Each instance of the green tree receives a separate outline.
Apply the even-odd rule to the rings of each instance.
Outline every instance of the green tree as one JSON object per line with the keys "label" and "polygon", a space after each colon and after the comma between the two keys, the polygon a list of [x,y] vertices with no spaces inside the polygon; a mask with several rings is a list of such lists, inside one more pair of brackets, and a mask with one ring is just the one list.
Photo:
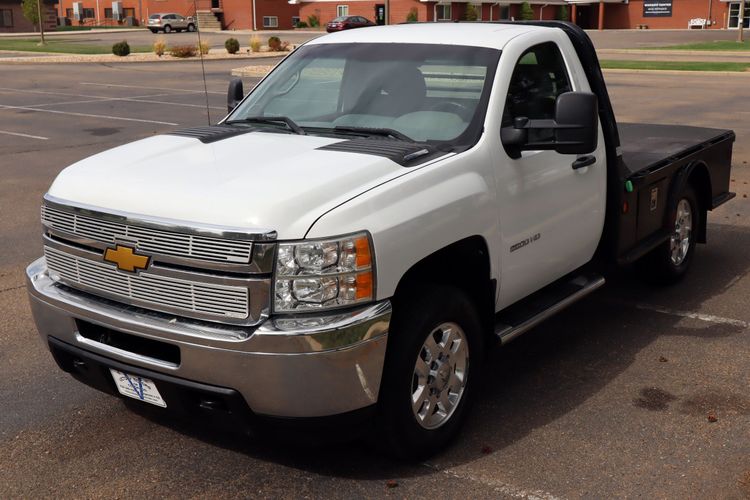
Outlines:
{"label": "green tree", "polygon": [[569,14],[567,5],[560,5],[557,12],[557,20],[564,21],[568,21],[569,19]]}
{"label": "green tree", "polygon": [[478,18],[478,14],[476,8],[473,4],[467,2],[465,10],[464,19],[467,21],[476,21]]}
{"label": "green tree", "polygon": [[418,12],[416,8],[411,8],[407,15],[406,20],[407,23],[411,23],[419,21],[418,20]]}
{"label": "green tree", "polygon": [[25,18],[35,25],[39,24],[39,18],[37,4],[37,0],[22,0],[22,12]]}
{"label": "green tree", "polygon": [[520,20],[533,20],[534,16],[533,9],[527,1],[525,1],[521,4],[520,11]]}

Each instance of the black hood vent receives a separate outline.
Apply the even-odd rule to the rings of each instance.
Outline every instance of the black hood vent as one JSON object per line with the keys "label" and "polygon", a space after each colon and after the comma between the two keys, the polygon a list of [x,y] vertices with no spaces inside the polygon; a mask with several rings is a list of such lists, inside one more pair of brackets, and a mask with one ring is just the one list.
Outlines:
{"label": "black hood vent", "polygon": [[215,142],[239,135],[245,134],[257,130],[249,127],[237,127],[225,125],[213,125],[209,126],[204,126],[188,128],[174,131],[166,133],[166,135],[171,135],[195,138],[206,144]]}
{"label": "black hood vent", "polygon": [[322,150],[357,153],[380,156],[387,158],[396,163],[403,166],[415,166],[442,155],[446,153],[437,150],[433,147],[425,144],[413,143],[387,139],[357,138],[356,139],[346,140],[317,148],[318,150]]}

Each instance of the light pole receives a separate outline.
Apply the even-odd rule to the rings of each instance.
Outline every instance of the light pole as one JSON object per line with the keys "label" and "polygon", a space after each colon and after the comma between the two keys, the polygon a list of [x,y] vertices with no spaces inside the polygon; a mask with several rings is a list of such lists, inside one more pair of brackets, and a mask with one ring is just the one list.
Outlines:
{"label": "light pole", "polygon": [[41,40],[39,45],[45,45],[44,30],[42,14],[41,5],[41,1],[43,0],[37,0],[37,8],[40,31]]}

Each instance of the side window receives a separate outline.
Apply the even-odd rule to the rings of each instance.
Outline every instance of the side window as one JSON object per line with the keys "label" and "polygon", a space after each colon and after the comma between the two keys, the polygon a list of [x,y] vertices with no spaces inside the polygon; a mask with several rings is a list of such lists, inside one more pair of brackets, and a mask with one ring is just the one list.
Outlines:
{"label": "side window", "polygon": [[[520,117],[526,117],[530,119],[553,119],[556,99],[558,95],[572,90],[569,77],[561,54],[556,44],[552,42],[547,42],[530,48],[520,57],[514,69],[510,82],[502,120],[502,126],[512,126],[515,118]],[[530,133],[530,139],[549,139],[546,132],[533,130]]]}

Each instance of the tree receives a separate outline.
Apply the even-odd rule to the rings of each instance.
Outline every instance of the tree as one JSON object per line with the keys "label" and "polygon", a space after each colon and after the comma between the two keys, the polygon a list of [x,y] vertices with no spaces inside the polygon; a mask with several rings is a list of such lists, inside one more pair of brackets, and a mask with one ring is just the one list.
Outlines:
{"label": "tree", "polygon": [[39,24],[39,18],[36,0],[22,0],[22,12],[25,18],[35,25]]}
{"label": "tree", "polygon": [[569,14],[567,5],[560,5],[557,12],[557,20],[564,21],[568,21],[569,19]]}
{"label": "tree", "polygon": [[479,18],[476,8],[473,4],[467,2],[465,10],[464,19],[467,21],[475,21]]}
{"label": "tree", "polygon": [[520,20],[534,20],[534,15],[533,10],[528,1],[524,1],[521,5],[520,12]]}

